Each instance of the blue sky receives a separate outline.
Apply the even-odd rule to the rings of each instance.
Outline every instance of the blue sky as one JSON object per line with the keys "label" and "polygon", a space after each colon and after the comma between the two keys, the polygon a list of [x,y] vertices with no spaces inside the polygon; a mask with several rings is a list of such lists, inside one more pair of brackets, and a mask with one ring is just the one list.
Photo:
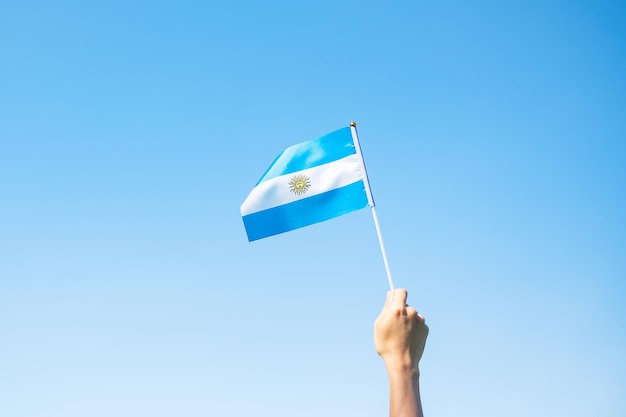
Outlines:
{"label": "blue sky", "polygon": [[287,146],[328,133],[356,121],[395,284],[409,290],[409,302],[426,316],[431,332],[422,363],[422,395],[426,415],[622,417],[626,411],[626,215],[626,5],[620,1],[532,1],[518,3],[445,1],[355,2],[69,2],[3,1],[0,5],[0,370],[0,415],[13,417],[132,416],[304,416],[387,415],[387,384],[385,370],[372,345],[372,326],[388,287],[371,214],[365,209],[327,222],[252,243],[247,242],[238,206],[277,154]]}

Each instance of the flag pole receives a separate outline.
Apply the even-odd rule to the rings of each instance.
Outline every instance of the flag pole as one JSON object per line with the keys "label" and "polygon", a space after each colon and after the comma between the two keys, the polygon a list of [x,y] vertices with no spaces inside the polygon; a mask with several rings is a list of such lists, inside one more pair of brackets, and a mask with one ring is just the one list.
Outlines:
{"label": "flag pole", "polygon": [[394,291],[394,284],[392,278],[384,245],[376,211],[374,206],[372,206],[372,213],[375,225],[382,254],[385,267],[390,288],[390,290]]}
{"label": "flag pole", "polygon": [[356,123],[351,121],[350,127],[356,151],[362,161],[365,171],[364,180],[366,192],[369,204],[372,210],[372,213],[380,247],[382,252],[383,260],[389,284],[391,290],[395,289],[390,270],[386,252],[378,219],[373,198],[370,187],[364,160],[361,150],[356,129]]}

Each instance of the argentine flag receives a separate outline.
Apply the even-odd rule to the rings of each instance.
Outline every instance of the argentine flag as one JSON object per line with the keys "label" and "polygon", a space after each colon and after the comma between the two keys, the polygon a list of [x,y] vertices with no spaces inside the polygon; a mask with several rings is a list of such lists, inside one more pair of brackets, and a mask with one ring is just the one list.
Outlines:
{"label": "argentine flag", "polygon": [[241,213],[249,242],[327,220],[374,204],[370,189],[354,123],[348,126],[316,139],[291,146],[284,150],[274,161],[247,197],[241,207]]}

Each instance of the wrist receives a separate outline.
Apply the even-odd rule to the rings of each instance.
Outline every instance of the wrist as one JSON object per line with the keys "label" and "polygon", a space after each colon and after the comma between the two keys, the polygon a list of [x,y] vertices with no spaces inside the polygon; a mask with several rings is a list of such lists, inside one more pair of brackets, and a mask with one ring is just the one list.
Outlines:
{"label": "wrist", "polygon": [[419,370],[418,363],[414,362],[410,356],[402,356],[398,357],[393,357],[383,358],[386,367],[389,374],[392,375],[416,377],[419,377]]}

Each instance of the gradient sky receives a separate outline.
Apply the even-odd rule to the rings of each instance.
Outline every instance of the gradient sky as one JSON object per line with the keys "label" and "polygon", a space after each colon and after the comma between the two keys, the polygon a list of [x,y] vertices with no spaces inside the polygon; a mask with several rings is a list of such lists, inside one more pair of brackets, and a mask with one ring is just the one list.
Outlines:
{"label": "gradient sky", "polygon": [[422,362],[422,396],[426,416],[623,417],[626,413],[626,6],[623,1],[403,1],[229,2],[171,1],[48,2],[3,0],[0,9],[0,415],[9,417],[262,416],[386,416],[389,396],[385,370],[372,345],[372,324],[384,301],[388,283],[369,209],[253,243],[247,242],[238,207],[277,154],[291,144],[315,138],[356,121],[394,280],[409,291],[409,302],[425,315],[431,331]]}

